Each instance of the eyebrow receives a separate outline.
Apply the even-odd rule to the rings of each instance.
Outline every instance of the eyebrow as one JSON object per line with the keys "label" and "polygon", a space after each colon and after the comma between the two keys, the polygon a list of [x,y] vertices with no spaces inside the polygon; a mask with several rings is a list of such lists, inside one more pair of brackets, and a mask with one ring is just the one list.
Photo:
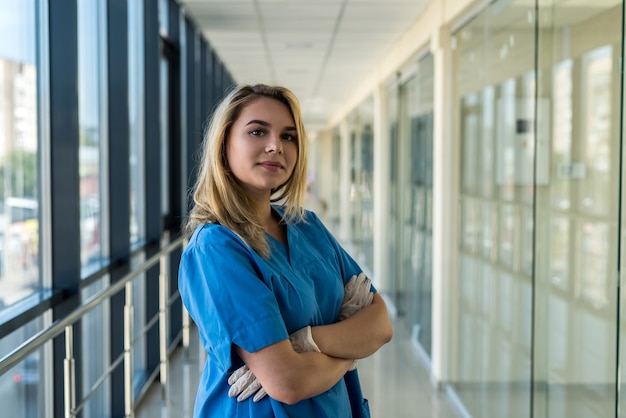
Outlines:
{"label": "eyebrow", "polygon": [[267,122],[262,120],[251,120],[244,126],[247,126],[253,124],[259,124],[265,126],[269,126],[271,125]]}
{"label": "eyebrow", "polygon": [[[244,126],[247,126],[253,124],[258,124],[264,126],[271,126],[271,124],[265,121],[261,120],[251,120]],[[284,130],[291,131],[297,131],[296,127],[290,126],[286,127],[285,126]]]}

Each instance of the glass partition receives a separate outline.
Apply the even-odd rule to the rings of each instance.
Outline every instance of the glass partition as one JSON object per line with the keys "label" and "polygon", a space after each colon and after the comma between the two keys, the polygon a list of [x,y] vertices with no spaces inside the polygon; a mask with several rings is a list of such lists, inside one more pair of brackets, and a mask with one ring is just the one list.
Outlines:
{"label": "glass partition", "polygon": [[534,132],[534,114],[548,110],[545,103],[535,104],[535,24],[534,5],[524,1],[495,1],[452,36],[454,72],[455,141],[459,142],[458,271],[453,280],[455,313],[452,320],[450,358],[453,389],[470,414],[477,417],[531,417],[533,286],[534,193],[536,184],[544,187],[547,183],[547,168],[541,165],[534,153],[546,153],[546,147],[538,147]]}
{"label": "glass partition", "polygon": [[373,271],[373,148],[373,98],[369,97],[350,115],[350,134],[349,132],[351,159],[350,185],[351,229],[351,243],[354,247],[355,256],[359,258],[360,263]]}
{"label": "glass partition", "polygon": [[618,296],[617,290],[620,156],[621,92],[620,64],[622,52],[622,0],[588,3],[584,10],[565,0],[543,2],[539,11],[538,52],[539,62],[538,104],[544,105],[537,118],[538,137],[545,138],[546,147],[539,148],[544,154],[537,154],[537,160],[548,166],[550,182],[537,188],[536,284],[534,385],[536,395],[534,417],[595,417],[620,416],[617,407],[617,330]]}
{"label": "glass partition", "polygon": [[330,198],[327,203],[327,208],[325,211],[325,222],[331,231],[338,231],[340,227],[340,218],[341,176],[340,170],[341,164],[341,133],[339,127],[332,128],[331,137],[331,150],[329,158],[331,159],[330,170],[331,170],[330,174],[331,179],[330,186]]}
{"label": "glass partition", "polygon": [[397,81],[395,79],[387,85],[385,92],[385,104],[387,109],[386,113],[387,117],[385,129],[389,138],[389,178],[387,182],[388,186],[387,198],[389,199],[389,213],[387,214],[388,232],[387,254],[389,262],[389,292],[396,310],[400,301],[398,265],[397,261],[398,247],[399,209],[398,199],[399,195],[398,186],[398,143],[399,107],[399,89]]}
{"label": "glass partition", "polygon": [[410,328],[413,342],[430,357],[432,329],[431,317],[432,303],[432,220],[431,216],[432,198],[433,119],[433,81],[434,71],[432,54],[427,54],[418,60],[414,71],[400,86],[400,140],[396,157],[401,174],[398,185],[399,194],[397,198],[400,222],[396,234],[398,252],[396,256],[398,272],[398,310]]}
{"label": "glass partition", "polygon": [[583,9],[566,0],[538,1],[537,8],[522,1],[495,1],[453,35],[455,105],[459,122],[455,130],[460,143],[459,212],[459,270],[455,282],[457,311],[452,334],[453,388],[470,414],[483,417],[595,417],[620,416],[618,392],[621,327],[618,287],[619,255],[620,162],[623,97],[620,70],[623,47],[623,1],[615,0],[587,4]]}

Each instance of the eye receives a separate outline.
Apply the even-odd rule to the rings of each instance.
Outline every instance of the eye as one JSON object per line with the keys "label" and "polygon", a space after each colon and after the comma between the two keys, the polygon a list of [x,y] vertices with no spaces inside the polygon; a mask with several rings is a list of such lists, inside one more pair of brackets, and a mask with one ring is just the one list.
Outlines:
{"label": "eye", "polygon": [[265,131],[261,129],[256,129],[249,131],[249,134],[253,136],[263,136],[265,133]]}
{"label": "eye", "polygon": [[288,133],[284,133],[281,135],[281,139],[288,141],[296,141],[297,139],[295,135]]}

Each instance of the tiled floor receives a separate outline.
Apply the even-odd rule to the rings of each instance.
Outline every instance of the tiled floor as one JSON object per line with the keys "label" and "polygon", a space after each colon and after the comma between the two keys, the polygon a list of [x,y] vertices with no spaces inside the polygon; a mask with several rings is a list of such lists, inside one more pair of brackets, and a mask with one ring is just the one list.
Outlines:
{"label": "tiled floor", "polygon": [[[370,358],[359,361],[358,366],[364,395],[369,401],[372,418],[455,418],[459,416],[444,393],[434,389],[429,380],[428,372],[416,354],[403,327],[398,324],[394,324],[395,331],[393,340]],[[199,362],[202,355],[198,347],[197,334],[193,328],[189,358],[186,360],[182,348],[175,352],[170,362],[169,405],[165,406],[162,400],[160,384],[153,384],[143,401],[137,408],[136,418],[160,417],[165,418],[184,418],[191,417],[200,367]]]}

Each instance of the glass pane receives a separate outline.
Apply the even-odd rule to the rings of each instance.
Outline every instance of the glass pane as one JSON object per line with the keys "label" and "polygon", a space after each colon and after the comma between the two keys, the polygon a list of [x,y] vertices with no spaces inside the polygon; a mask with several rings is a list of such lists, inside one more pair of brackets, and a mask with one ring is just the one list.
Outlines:
{"label": "glass pane", "polygon": [[536,244],[535,343],[535,417],[568,417],[577,418],[619,416],[616,409],[617,377],[617,301],[618,236],[620,121],[620,60],[622,45],[622,0],[611,0],[586,4],[584,12],[569,0],[553,0],[539,10],[542,29],[538,37],[539,76],[537,84],[539,97],[551,99],[546,111],[538,110],[537,133],[546,138],[549,146],[538,148],[537,162],[545,161],[550,168],[550,182],[537,190]]}
{"label": "glass pane", "polygon": [[130,241],[131,245],[145,239],[145,199],[144,186],[145,182],[144,169],[144,148],[145,138],[144,127],[145,123],[144,112],[144,50],[143,21],[144,23],[143,2],[131,1],[128,5],[128,31],[129,37],[128,54],[129,76],[129,95],[128,99],[129,107],[130,151],[130,221]]}
{"label": "glass pane", "polygon": [[102,243],[102,221],[101,214],[103,185],[101,184],[104,173],[102,169],[103,163],[101,150],[104,145],[103,133],[106,128],[102,115],[105,110],[102,88],[102,81],[105,77],[106,61],[103,57],[106,50],[104,46],[105,39],[104,32],[105,24],[103,20],[105,16],[103,2],[99,0],[80,0],[77,4],[78,34],[78,86],[79,132],[80,217],[81,259],[84,277],[92,269],[100,266],[104,257]]}
{"label": "glass pane", "polygon": [[20,1],[0,0],[0,9],[3,17],[0,21],[0,47],[0,283],[0,309],[28,296],[41,287],[39,275],[39,224],[38,219],[39,193],[37,185],[38,171],[38,77],[36,27],[37,12],[35,0]]}
{"label": "glass pane", "polygon": [[362,265],[373,271],[374,266],[372,265],[373,255],[373,140],[373,98],[370,97],[357,108],[349,118],[350,130],[350,144],[352,156],[350,162],[352,164],[350,176],[351,182],[350,187],[351,217],[352,221],[351,228],[351,241],[355,255]]}
{"label": "glass pane", "polygon": [[[110,364],[110,339],[111,331],[109,323],[110,314],[109,301],[108,299],[83,316],[81,320],[82,332],[82,351],[84,368],[82,368],[83,394],[94,392],[84,407],[83,415],[85,418],[110,417],[110,377],[104,376]],[[109,279],[106,277],[88,286],[81,291],[81,296],[84,301],[109,285]]]}
{"label": "glass pane", "polygon": [[[147,380],[148,376],[146,353],[146,336],[144,333],[144,327],[147,321],[146,316],[146,285],[145,274],[143,273],[132,280],[133,321],[133,352],[134,384],[136,393]],[[131,270],[136,270],[145,260],[145,255],[143,252],[131,258]]]}
{"label": "glass pane", "polygon": [[169,17],[169,0],[159,0],[158,6],[159,18],[159,27],[161,33],[167,35],[169,31],[169,27],[168,23]]}
{"label": "glass pane", "polygon": [[612,184],[611,180],[612,168],[612,152],[618,149],[617,138],[611,136],[612,107],[612,89],[617,88],[612,77],[616,61],[613,55],[613,48],[609,45],[585,53],[582,58],[582,71],[581,90],[583,104],[581,126],[583,135],[581,143],[581,156],[585,169],[585,175],[581,180],[579,204],[580,210],[592,215],[605,216],[609,215],[612,202],[611,195]]}
{"label": "glass pane", "polygon": [[331,175],[332,179],[331,186],[331,197],[328,208],[327,220],[330,230],[339,231],[340,221],[340,208],[339,208],[341,189],[340,191],[341,179],[340,168],[342,159],[341,156],[341,136],[338,128],[333,130],[332,135],[332,148],[331,157],[332,161],[331,166]]}
{"label": "glass pane", "polygon": [[[52,369],[44,364],[46,348],[41,348],[31,354],[7,372],[0,377],[0,404],[2,408],[2,416],[21,418],[36,418],[44,416],[45,395],[47,382],[50,377],[47,373]],[[1,339],[0,340],[0,357],[5,356],[26,340],[42,329],[44,322],[43,318],[38,318]]]}
{"label": "glass pane", "polygon": [[414,344],[420,347],[428,357],[431,353],[432,325],[431,317],[432,305],[432,230],[431,219],[433,131],[433,85],[434,67],[432,55],[426,54],[417,61],[416,69],[410,77],[400,85],[400,127],[398,141],[397,168],[393,168],[399,175],[396,187],[398,191],[396,212],[399,220],[396,242],[399,280],[397,289],[398,301],[397,307],[405,326],[407,326]]}
{"label": "glass pane", "polygon": [[160,126],[161,162],[162,173],[161,178],[161,214],[166,215],[170,213],[169,202],[170,198],[169,187],[170,176],[169,169],[169,149],[170,127],[170,81],[169,64],[167,58],[161,57],[160,62]]}
{"label": "glass pane", "polygon": [[[536,111],[534,42],[535,34],[534,6],[522,0],[492,2],[470,22],[453,35],[454,101],[459,117],[457,132],[460,149],[458,236],[459,265],[457,275],[452,279],[459,291],[458,299],[450,303],[458,307],[453,320],[452,339],[459,343],[451,345],[452,388],[469,413],[477,417],[531,417],[531,354],[534,248],[534,195],[536,185],[546,185],[548,170],[535,159],[536,149],[534,116]],[[548,109],[544,103],[539,111]]]}
{"label": "glass pane", "polygon": [[399,151],[398,146],[399,94],[398,84],[394,81],[387,86],[385,97],[386,101],[387,117],[387,124],[386,128],[389,138],[389,159],[388,200],[389,204],[388,223],[388,234],[387,253],[389,269],[388,276],[390,279],[389,292],[393,300],[393,304],[396,308],[399,303],[399,289],[398,279],[399,252],[397,247],[400,243],[398,237],[400,228],[400,222],[398,216],[399,207],[398,198],[399,194],[398,185],[398,155]]}

